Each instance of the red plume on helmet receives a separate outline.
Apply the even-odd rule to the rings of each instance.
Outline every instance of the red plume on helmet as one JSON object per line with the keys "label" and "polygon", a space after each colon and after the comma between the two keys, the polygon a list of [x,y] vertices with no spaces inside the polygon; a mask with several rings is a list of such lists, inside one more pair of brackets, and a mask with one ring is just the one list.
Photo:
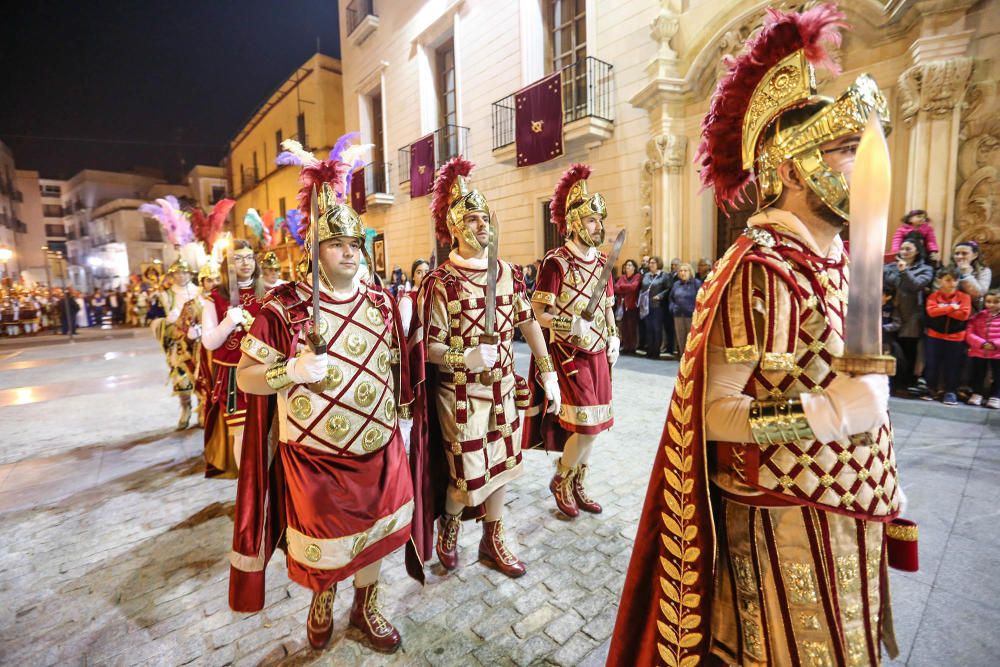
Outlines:
{"label": "red plume on helmet", "polygon": [[447,225],[448,212],[451,202],[451,188],[459,176],[468,177],[474,166],[470,161],[461,156],[456,156],[447,161],[440,169],[433,186],[430,209],[435,225],[435,231],[438,241],[443,244],[451,243],[451,234]]}
{"label": "red plume on helmet", "polygon": [[330,183],[331,187],[337,196],[338,201],[343,201],[346,184],[346,176],[349,170],[348,164],[335,160],[324,160],[302,168],[299,175],[300,188],[297,195],[298,207],[302,214],[300,229],[304,230],[308,229],[310,212],[310,200],[312,188],[316,187],[317,193],[321,190],[324,183]]}
{"label": "red plume on helmet", "polygon": [[565,235],[567,226],[566,221],[566,199],[572,186],[578,181],[587,179],[592,171],[589,165],[578,163],[571,166],[562,176],[557,184],[552,198],[549,204],[551,223],[555,224],[560,235]]}
{"label": "red plume on helmet", "polygon": [[726,58],[728,72],[718,83],[707,114],[702,124],[702,141],[694,159],[701,165],[700,178],[704,187],[714,186],[716,203],[725,211],[725,204],[738,204],[747,201],[745,188],[752,178],[751,173],[742,167],[742,124],[754,90],[770,68],[799,49],[803,49],[807,60],[816,67],[823,67],[836,74],[839,70],[822,43],[838,46],[841,40],[839,29],[847,26],[844,15],[834,4],[822,4],[801,13],[785,13],[772,8],[768,9],[761,32],[749,42],[741,56]]}

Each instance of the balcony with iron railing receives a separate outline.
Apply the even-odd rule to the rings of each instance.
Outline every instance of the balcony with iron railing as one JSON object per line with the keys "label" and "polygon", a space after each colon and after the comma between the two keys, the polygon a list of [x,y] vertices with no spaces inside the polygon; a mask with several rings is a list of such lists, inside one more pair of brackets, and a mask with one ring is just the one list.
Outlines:
{"label": "balcony with iron railing", "polygon": [[352,0],[347,6],[345,11],[348,42],[355,48],[359,45],[378,28],[379,19],[374,10],[373,0]]}
{"label": "balcony with iron railing", "polygon": [[[585,57],[561,69],[563,104],[563,144],[568,149],[575,144],[586,144],[603,141],[611,137],[614,125],[614,94],[613,65],[592,57]],[[499,161],[512,161],[516,160],[515,137],[516,106],[514,101],[516,92],[492,103],[493,155]]]}
{"label": "balcony with iron railing", "polygon": [[[435,171],[450,158],[459,155],[468,155],[468,142],[469,128],[455,125],[446,125],[433,132],[434,138],[434,167]],[[410,182],[410,152],[411,146],[407,146],[398,150],[399,184]]]}
{"label": "balcony with iron railing", "polygon": [[383,162],[372,162],[364,166],[366,202],[368,206],[384,206],[393,204],[395,199],[391,185],[391,164]]}
{"label": "balcony with iron railing", "polygon": [[258,170],[254,168],[243,168],[241,174],[241,192],[244,192],[256,186],[260,179]]}

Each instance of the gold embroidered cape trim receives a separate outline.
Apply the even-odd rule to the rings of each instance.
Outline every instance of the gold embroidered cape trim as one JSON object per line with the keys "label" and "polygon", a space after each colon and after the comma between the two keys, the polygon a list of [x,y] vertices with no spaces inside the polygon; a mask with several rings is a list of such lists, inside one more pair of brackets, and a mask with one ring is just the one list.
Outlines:
{"label": "gold embroidered cape trim", "polygon": [[366,531],[336,538],[322,539],[309,536],[290,527],[286,529],[288,556],[294,560],[310,568],[325,570],[335,570],[347,566],[366,549],[410,524],[413,512],[413,501],[409,500],[394,512],[379,519]]}

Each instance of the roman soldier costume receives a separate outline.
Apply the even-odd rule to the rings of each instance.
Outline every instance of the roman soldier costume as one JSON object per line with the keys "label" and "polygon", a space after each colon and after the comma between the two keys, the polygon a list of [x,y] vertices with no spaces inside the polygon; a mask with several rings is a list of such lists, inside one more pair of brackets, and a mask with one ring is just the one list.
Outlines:
{"label": "roman soldier costume", "polygon": [[[211,292],[202,312],[202,345],[211,352],[211,364],[214,370],[212,393],[205,421],[205,453],[207,477],[233,478],[237,477],[247,405],[245,393],[238,388],[236,381],[236,367],[241,357],[240,346],[260,307],[254,277],[238,283],[238,305],[242,312],[241,321],[234,321],[228,314],[232,307],[229,294],[228,271],[219,275],[223,282]],[[231,249],[225,262],[231,262],[233,257]]]}
{"label": "roman soldier costume", "polygon": [[170,381],[174,395],[178,396],[181,406],[181,413],[177,427],[178,431],[188,428],[192,411],[192,394],[194,389],[195,361],[194,351],[184,332],[176,325],[186,304],[197,297],[199,288],[189,281],[185,285],[180,284],[179,275],[185,272],[189,277],[192,270],[182,257],[168,267],[167,275],[173,280],[168,287],[159,291],[159,298],[165,312],[165,317],[153,321],[151,327],[165,353],[168,366],[170,370]]}
{"label": "roman soldier costume", "polygon": [[214,284],[219,282],[218,267],[212,264],[205,264],[197,273],[198,296],[185,303],[175,326],[180,334],[186,338],[190,347],[193,360],[193,373],[194,393],[198,398],[198,425],[204,427],[208,406],[211,401],[213,378],[213,368],[211,362],[211,352],[201,344],[201,336],[203,315],[206,304],[210,305],[205,288],[205,280],[211,280]]}
{"label": "roman soldier costume", "polygon": [[[405,342],[394,301],[386,291],[367,279],[356,282],[353,294],[347,298],[333,294],[320,265],[314,262],[309,271],[320,271],[319,316],[312,312],[313,288],[309,280],[283,284],[268,292],[249,332],[241,342],[243,356],[267,367],[266,382],[277,394],[250,397],[237,497],[230,583],[230,605],[235,611],[259,611],[264,605],[264,570],[275,547],[284,549],[290,579],[314,591],[306,629],[314,648],[325,647],[332,631],[332,607],[337,583],[403,546],[410,537],[413,493],[399,419],[407,417],[410,398],[407,361],[401,347]],[[356,211],[337,200],[348,166],[336,160],[312,161],[302,169],[299,199],[310,231],[306,247],[314,259],[319,255],[312,242],[315,224],[320,242],[340,236],[365,241],[365,226]],[[350,623],[361,630],[376,650],[392,652],[400,645],[400,635],[379,609],[377,582],[356,588]],[[290,376],[298,355],[317,332],[325,343],[327,366],[325,380],[310,384],[296,383]],[[313,186],[320,186],[315,216],[309,216]]]}
{"label": "roman soldier costume", "polygon": [[276,271],[278,276],[273,282],[264,281],[264,286],[265,290],[269,290],[279,285],[285,284],[287,282],[280,278],[281,264],[275,252],[273,251],[268,251],[259,259],[261,269],[265,271],[270,270]]}
{"label": "roman soldier costume", "polygon": [[[560,384],[561,404],[559,413],[551,416],[543,411],[544,391],[537,382],[532,382],[532,402],[526,413],[525,447],[543,447],[549,451],[563,452],[570,438],[585,439],[589,445],[593,438],[613,425],[611,374],[609,369],[618,358],[619,337],[613,314],[613,287],[610,281],[600,286],[600,275],[608,259],[596,249],[603,242],[606,205],[601,193],[589,194],[586,180],[592,171],[587,165],[575,164],[565,173],[558,184],[550,204],[551,221],[566,240],[565,244],[548,252],[543,259],[532,300],[551,317],[540,321],[549,328],[548,349]],[[587,495],[584,484],[588,468],[586,461],[565,462],[564,457],[558,460],[550,488],[559,509],[568,516],[576,517],[580,510],[600,514],[602,507]],[[600,288],[605,293],[591,322],[581,318],[594,292]],[[600,220],[600,231],[595,235],[590,234],[583,221],[591,215]]]}
{"label": "roman soldier costume", "polygon": [[[425,277],[419,289],[410,332],[411,364],[415,389],[414,432],[410,463],[414,468],[416,512],[412,549],[408,549],[407,562],[410,574],[423,581],[422,565],[435,549],[443,566],[450,571],[458,565],[457,541],[462,518],[484,518],[486,499],[523,473],[518,407],[524,407],[526,384],[514,374],[513,329],[534,322],[521,269],[507,262],[497,260],[495,280],[495,306],[496,362],[490,367],[470,367],[472,354],[488,335],[484,324],[490,278],[486,258],[464,258],[454,249],[448,258]],[[483,250],[475,234],[464,222],[465,215],[476,212],[491,215],[486,198],[468,185],[472,164],[458,156],[442,166],[435,182],[431,208],[439,241],[450,243],[459,234],[474,251]],[[486,520],[478,555],[509,576],[519,576],[526,571],[506,540],[502,519]],[[443,351],[443,365],[429,362],[432,345]],[[453,515],[446,511],[445,493],[453,503],[466,508]],[[433,541],[435,519],[439,536]]]}
{"label": "roman soldier costume", "polygon": [[828,4],[798,14],[769,10],[762,31],[732,63],[717,89],[702,129],[701,176],[722,208],[742,198],[743,188],[755,179],[764,209],[750,219],[747,233],[728,249],[701,289],[653,469],[610,649],[608,665],[692,665],[721,663],[745,665],[878,665],[883,642],[892,656],[896,654],[888,596],[887,552],[893,539],[913,539],[916,532],[890,523],[901,511],[885,375],[848,376],[833,369],[843,349],[849,259],[838,236],[824,252],[801,219],[774,205],[783,190],[777,167],[790,159],[809,188],[833,211],[848,219],[846,178],[828,165],[820,146],[861,132],[871,112],[888,119],[885,100],[872,78],[862,74],[837,100],[815,96],[813,66],[831,65],[822,43],[838,43],[844,16]]}

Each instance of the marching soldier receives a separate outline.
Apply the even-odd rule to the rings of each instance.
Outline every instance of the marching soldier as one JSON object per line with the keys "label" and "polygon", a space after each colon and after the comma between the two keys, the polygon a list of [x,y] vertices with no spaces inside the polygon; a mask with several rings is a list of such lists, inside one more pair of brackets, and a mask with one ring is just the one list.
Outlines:
{"label": "marching soldier", "polygon": [[438,239],[454,245],[448,259],[426,276],[421,284],[411,327],[410,342],[416,390],[413,463],[418,502],[413,549],[407,554],[410,574],[422,580],[422,563],[430,557],[435,517],[439,534],[434,547],[441,564],[450,571],[458,566],[457,542],[462,518],[485,519],[478,555],[510,577],[522,576],[526,570],[506,539],[502,519],[506,485],[522,473],[519,406],[526,397],[526,384],[514,375],[512,343],[515,326],[520,329],[538,361],[539,378],[553,412],[559,408],[559,388],[539,325],[534,321],[520,268],[496,258],[496,229],[485,197],[466,183],[472,164],[458,156],[444,165],[437,176],[431,207]]}
{"label": "marching soldier", "polygon": [[191,282],[192,272],[184,258],[179,258],[168,267],[167,276],[169,286],[159,291],[159,298],[165,312],[165,318],[155,320],[151,326],[165,353],[170,372],[170,379],[174,394],[178,396],[181,406],[181,413],[177,427],[178,431],[188,428],[192,411],[192,395],[194,388],[195,359],[191,345],[181,329],[175,326],[186,303],[197,297],[199,289]]}
{"label": "marching soldier", "polygon": [[[368,279],[355,280],[364,251],[365,227],[355,210],[336,200],[348,167],[335,159],[304,166],[299,202],[308,212],[310,265],[307,280],[283,284],[270,291],[243,344],[238,373],[239,387],[252,395],[239,479],[230,586],[230,604],[235,611],[258,611],[264,604],[264,569],[276,545],[285,549],[289,578],[314,592],[307,620],[307,636],[314,649],[326,647],[333,629],[332,610],[337,583],[354,575],[354,601],[349,620],[376,650],[393,653],[401,644],[400,635],[380,609],[379,574],[382,559],[408,542],[414,502],[400,421],[410,401],[402,330],[392,296]],[[276,412],[276,433],[269,433]],[[269,445],[277,440],[277,452]]]}
{"label": "marching soldier", "polygon": [[[561,177],[550,204],[551,221],[566,239],[565,244],[547,253],[542,263],[532,300],[535,319],[550,332],[548,347],[559,380],[561,400],[559,413],[546,415],[541,410],[545,392],[535,383],[524,434],[526,447],[543,446],[546,450],[563,452],[549,486],[559,510],[570,517],[577,517],[579,512],[600,513],[603,507],[587,495],[585,483],[591,451],[597,435],[613,426],[611,369],[618,359],[620,340],[614,318],[612,285],[608,275],[602,275],[608,259],[596,249],[603,242],[606,205],[601,193],[589,194],[586,180],[592,170],[586,165],[576,164]],[[602,295],[590,320],[584,316],[594,293]]]}
{"label": "marching soldier", "polygon": [[268,291],[277,286],[286,283],[281,277],[281,265],[279,259],[274,251],[267,251],[260,260],[262,282],[264,286],[264,290]]}

